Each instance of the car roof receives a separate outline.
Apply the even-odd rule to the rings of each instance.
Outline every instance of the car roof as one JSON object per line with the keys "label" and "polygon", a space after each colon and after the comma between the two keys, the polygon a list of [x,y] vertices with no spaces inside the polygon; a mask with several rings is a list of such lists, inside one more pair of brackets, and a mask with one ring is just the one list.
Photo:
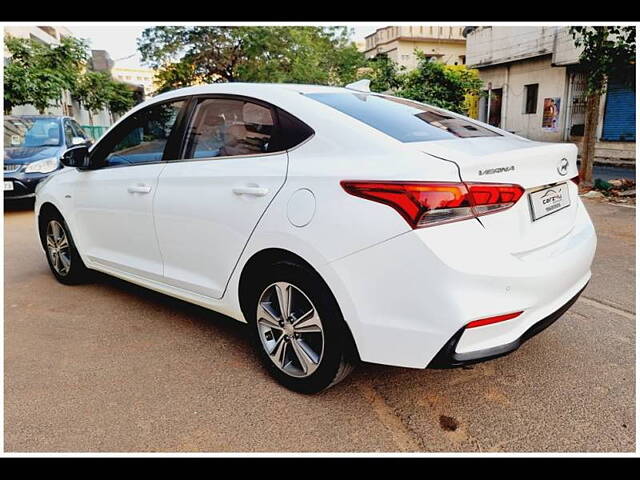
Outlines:
{"label": "car roof", "polygon": [[283,83],[256,83],[234,82],[229,82],[225,83],[217,83],[200,85],[182,88],[163,93],[147,99],[143,104],[151,104],[161,100],[165,100],[178,97],[185,96],[222,93],[252,96],[259,95],[257,96],[279,93],[305,94],[310,93],[325,93],[354,92],[343,87],[301,84]]}
{"label": "car roof", "polygon": [[3,118],[8,119],[17,119],[24,118],[29,119],[33,118],[54,119],[58,119],[71,118],[71,117],[60,115],[7,115]]}

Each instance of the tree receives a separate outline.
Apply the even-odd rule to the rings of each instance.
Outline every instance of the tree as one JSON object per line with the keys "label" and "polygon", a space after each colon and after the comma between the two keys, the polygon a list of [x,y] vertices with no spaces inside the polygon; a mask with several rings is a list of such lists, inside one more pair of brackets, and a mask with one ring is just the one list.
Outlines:
{"label": "tree", "polygon": [[72,95],[82,104],[89,114],[90,124],[93,125],[93,114],[96,114],[108,105],[109,99],[109,95],[111,92],[111,84],[113,81],[108,73],[88,71],[81,77],[74,88]]}
{"label": "tree", "polygon": [[71,38],[64,38],[59,45],[50,46],[30,39],[23,39],[5,36],[5,46],[11,55],[4,73],[4,113],[9,113],[14,106],[32,104],[40,113],[44,113],[47,108],[54,104],[59,104],[65,91],[74,89],[87,58],[87,44],[82,40]]}
{"label": "tree", "polygon": [[248,26],[159,26],[145,29],[137,42],[143,61],[158,69],[159,91],[200,83],[243,81],[252,82],[282,82],[332,84],[341,84],[355,79],[356,68],[364,64],[364,57],[349,40],[348,31],[345,27],[275,26],[264,27]]}
{"label": "tree", "polygon": [[107,106],[112,115],[122,115],[132,108],[135,102],[134,93],[129,86],[121,82],[110,79],[110,87],[107,93]]}
{"label": "tree", "polygon": [[358,74],[359,78],[367,78],[371,80],[370,87],[372,91],[379,92],[390,92],[395,90],[399,85],[399,80],[398,75],[400,71],[396,63],[385,53],[380,53],[368,60],[365,67],[359,69]]}
{"label": "tree", "polygon": [[106,107],[112,115],[120,115],[128,111],[135,104],[134,93],[129,86],[124,83],[114,80],[107,72],[101,72],[87,71],[78,80],[72,94],[84,107],[88,111],[91,125],[93,125],[93,115],[98,113]]}
{"label": "tree", "polygon": [[580,176],[583,183],[587,185],[593,185],[593,162],[595,151],[596,135],[601,96],[606,89],[607,84],[610,79],[614,79],[635,85],[635,26],[622,27],[614,26],[587,27],[571,27],[570,32],[574,40],[576,47],[583,49],[580,58],[580,65],[584,68],[587,78],[585,124],[581,155]]}
{"label": "tree", "polygon": [[418,68],[398,75],[398,82],[399,86],[395,93],[399,96],[434,105],[452,111],[467,114],[466,96],[479,94],[482,84],[477,71],[468,68],[462,65],[456,66],[450,66],[437,62],[433,62],[422,52],[416,49],[415,53],[419,60]]}

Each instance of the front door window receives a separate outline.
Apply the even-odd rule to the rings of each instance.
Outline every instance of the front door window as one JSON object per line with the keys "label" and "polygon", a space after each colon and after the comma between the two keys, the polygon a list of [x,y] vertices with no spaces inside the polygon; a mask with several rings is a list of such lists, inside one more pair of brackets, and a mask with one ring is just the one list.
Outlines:
{"label": "front door window", "polygon": [[123,165],[160,162],[163,158],[164,152],[178,115],[184,103],[182,100],[153,106],[134,114],[116,134],[115,145],[111,147],[105,157],[105,166]]}

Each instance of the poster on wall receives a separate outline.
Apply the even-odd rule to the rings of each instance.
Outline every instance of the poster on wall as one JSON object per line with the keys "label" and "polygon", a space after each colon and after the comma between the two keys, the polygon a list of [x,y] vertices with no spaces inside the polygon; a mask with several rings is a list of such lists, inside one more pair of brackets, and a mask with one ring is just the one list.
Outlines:
{"label": "poster on wall", "polygon": [[559,124],[560,104],[561,100],[558,96],[554,98],[545,98],[544,103],[542,123],[542,129],[546,131],[557,132],[559,128]]}

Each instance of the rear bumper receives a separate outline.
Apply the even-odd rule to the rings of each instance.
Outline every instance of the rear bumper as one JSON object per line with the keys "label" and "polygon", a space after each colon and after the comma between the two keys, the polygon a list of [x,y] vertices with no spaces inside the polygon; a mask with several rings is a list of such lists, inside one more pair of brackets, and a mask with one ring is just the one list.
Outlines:
{"label": "rear bumper", "polygon": [[[411,231],[328,264],[321,273],[334,293],[352,333],[362,361],[412,368],[427,368],[438,355],[446,358],[445,363],[437,359],[432,365],[487,359],[514,350],[527,338],[561,315],[588,283],[596,245],[595,229],[584,207],[580,201],[574,226],[565,236],[539,248],[520,254],[510,254],[502,248],[479,222],[472,220]],[[470,329],[463,328],[471,321],[519,311],[525,312],[513,320]]]}
{"label": "rear bumper", "polygon": [[532,325],[518,338],[510,343],[471,352],[463,353],[457,353],[456,349],[461,338],[465,332],[465,328],[460,329],[444,346],[431,361],[427,368],[441,369],[458,367],[494,359],[508,354],[516,350],[525,342],[550,326],[557,320],[575,303],[586,287],[586,284],[582,289],[560,308],[545,318]]}

